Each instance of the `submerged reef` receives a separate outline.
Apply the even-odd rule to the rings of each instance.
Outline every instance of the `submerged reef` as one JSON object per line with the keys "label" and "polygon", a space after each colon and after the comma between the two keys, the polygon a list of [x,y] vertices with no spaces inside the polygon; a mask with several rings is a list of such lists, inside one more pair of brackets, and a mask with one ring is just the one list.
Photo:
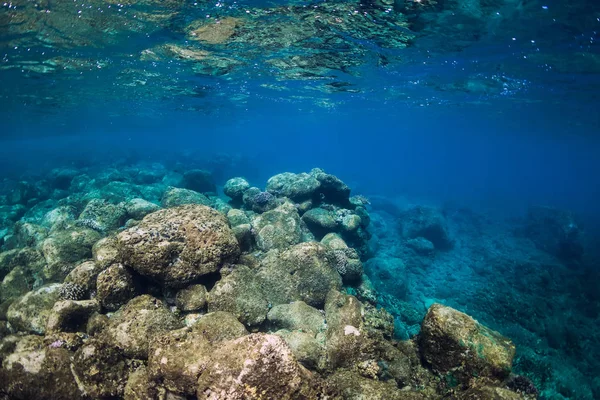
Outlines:
{"label": "submerged reef", "polygon": [[[512,341],[457,310],[435,302],[420,323],[421,333],[399,341],[393,316],[385,309],[362,265],[372,261],[369,202],[362,196],[351,196],[351,189],[335,176],[317,168],[307,173],[284,173],[271,177],[262,190],[239,176],[222,183],[226,198],[218,197],[214,180],[207,171],[191,170],[175,176],[163,168],[154,176],[140,166],[121,173],[110,169],[50,172],[45,189],[24,182],[2,197],[2,251],[0,255],[0,397],[10,399],[272,399],[476,399],[536,399],[536,388],[527,378],[511,374],[516,349]],[[444,217],[433,209],[419,208],[403,212],[399,231],[415,252],[425,257],[434,252],[448,251],[453,243]]]}

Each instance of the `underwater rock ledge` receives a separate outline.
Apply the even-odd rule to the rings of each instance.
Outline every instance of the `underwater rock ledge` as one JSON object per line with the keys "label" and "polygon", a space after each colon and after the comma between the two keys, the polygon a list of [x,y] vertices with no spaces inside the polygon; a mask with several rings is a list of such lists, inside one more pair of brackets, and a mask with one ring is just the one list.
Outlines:
{"label": "underwater rock ledge", "polygon": [[[430,306],[417,337],[402,341],[394,340],[394,318],[385,309],[377,307],[377,295],[362,268],[369,256],[369,201],[361,196],[351,196],[351,189],[338,178],[317,168],[307,173],[283,173],[270,178],[263,189],[253,186],[240,176],[223,183],[229,201],[216,195],[211,175],[202,171],[174,174],[156,167],[151,179],[139,180],[139,171],[53,171],[48,178],[60,176],[44,195],[39,189],[35,197],[5,196],[3,201],[4,233],[0,258],[0,393],[2,399],[400,399],[535,399],[538,393],[529,380],[511,373],[515,347],[511,341],[457,310],[436,303]],[[452,245],[442,217],[420,209],[405,216],[403,228],[408,240],[430,240],[437,249]]]}

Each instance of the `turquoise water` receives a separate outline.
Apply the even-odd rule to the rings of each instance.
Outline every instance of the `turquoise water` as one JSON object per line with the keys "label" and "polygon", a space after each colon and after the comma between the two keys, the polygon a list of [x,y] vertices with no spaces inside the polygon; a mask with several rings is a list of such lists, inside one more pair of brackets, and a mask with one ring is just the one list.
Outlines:
{"label": "turquoise water", "polygon": [[[179,0],[36,2],[22,0],[0,4],[0,192],[2,251],[10,251],[14,225],[22,216],[9,215],[15,204],[23,205],[23,214],[48,198],[57,203],[74,192],[73,185],[47,190],[54,168],[68,168],[95,178],[113,168],[124,173],[105,179],[129,183],[136,180],[130,172],[158,169],[181,174],[193,169],[209,170],[220,195],[226,180],[240,175],[262,189],[269,177],[284,172],[309,172],[315,166],[339,177],[356,193],[368,197],[372,237],[363,256],[365,271],[379,293],[378,304],[393,314],[397,339],[414,338],[428,307],[435,301],[454,307],[513,340],[518,348],[513,370],[533,380],[544,399],[600,399],[600,337],[597,329],[600,316],[599,230],[600,218],[600,113],[600,54],[597,43],[600,26],[600,6],[597,1],[447,0],[349,2],[252,1],[196,2]],[[442,216],[453,246],[423,255],[408,246],[401,227],[414,206],[431,207]],[[34,188],[14,201],[21,181]]]}

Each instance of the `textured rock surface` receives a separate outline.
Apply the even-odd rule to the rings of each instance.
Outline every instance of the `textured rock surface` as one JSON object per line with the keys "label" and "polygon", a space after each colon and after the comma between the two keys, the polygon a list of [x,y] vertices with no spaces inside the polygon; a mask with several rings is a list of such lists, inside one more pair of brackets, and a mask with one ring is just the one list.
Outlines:
{"label": "textured rock surface", "polygon": [[341,277],[327,256],[329,250],[319,243],[311,242],[296,245],[283,252],[270,252],[261,263],[258,273],[265,292],[271,304],[275,305],[288,303],[297,300],[301,300],[313,307],[322,308],[326,296],[330,289],[340,289],[342,285]]}
{"label": "textured rock surface", "polygon": [[325,331],[326,326],[325,321],[324,314],[316,308],[309,306],[302,301],[296,301],[289,304],[283,304],[274,306],[269,312],[267,316],[268,321],[277,329],[295,330],[304,332],[314,336],[321,332]]}
{"label": "textured rock surface", "polygon": [[114,264],[98,274],[95,286],[97,291],[96,297],[102,306],[106,309],[111,311],[115,311],[135,296],[135,288],[132,274],[121,264]]}
{"label": "textured rock surface", "polygon": [[54,304],[58,300],[59,296],[60,284],[51,284],[28,293],[16,299],[9,307],[7,313],[8,320],[15,329],[22,331],[40,334],[44,334],[47,322]]}
{"label": "textured rock surface", "polygon": [[124,264],[141,274],[168,286],[183,287],[188,283],[206,274],[218,271],[222,264],[229,262],[235,262],[240,252],[238,243],[224,216],[209,207],[198,205],[188,205],[169,209],[161,210],[146,216],[139,225],[122,232],[117,237],[119,250]]}
{"label": "textured rock surface", "polygon": [[254,271],[245,266],[237,266],[232,273],[226,276],[218,282],[208,295],[208,311],[226,311],[235,315],[240,321],[249,326],[254,326],[259,325],[265,320],[268,310],[269,304],[261,282],[256,276]]}
{"label": "textured rock surface", "polygon": [[291,351],[282,338],[274,335],[260,334],[251,334],[235,340],[223,343],[213,354],[209,363],[198,379],[197,398],[243,400],[272,398],[283,399],[314,399],[319,397],[319,385],[315,382],[317,378],[298,363]]}
{"label": "textured rock surface", "polygon": [[486,377],[502,379],[506,378],[510,372],[515,351],[515,347],[511,341],[498,333],[482,325],[467,315],[451,308],[438,304],[433,304],[429,309],[423,322],[419,342],[424,359],[440,374],[450,374],[459,381],[465,383],[473,377]]}
{"label": "textured rock surface", "polygon": [[284,249],[300,242],[302,238],[301,225],[301,221],[297,211],[293,204],[287,202],[282,205],[270,211],[258,215],[252,220],[252,224],[255,234],[257,246],[262,250],[267,251],[273,249]]}
{"label": "textured rock surface", "polygon": [[130,358],[146,359],[148,356],[148,349],[155,336],[164,332],[181,327],[181,324],[162,302],[148,295],[143,295],[137,297],[132,300],[111,318],[105,332],[107,341],[123,352],[123,354]]}
{"label": "textured rock surface", "polygon": [[176,304],[178,308],[183,311],[195,311],[203,309],[206,305],[207,292],[206,288],[202,285],[196,284],[180,290],[176,296]]}

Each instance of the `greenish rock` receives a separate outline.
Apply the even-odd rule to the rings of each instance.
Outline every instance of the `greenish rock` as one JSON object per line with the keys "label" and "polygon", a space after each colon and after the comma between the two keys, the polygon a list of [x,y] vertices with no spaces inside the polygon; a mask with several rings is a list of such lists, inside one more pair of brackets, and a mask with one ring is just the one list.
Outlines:
{"label": "greenish rock", "polygon": [[327,203],[337,205],[342,207],[346,207],[350,205],[350,194],[351,190],[345,183],[335,176],[324,172],[323,170],[316,168],[309,173],[320,183],[319,193],[323,195],[323,201]]}
{"label": "greenish rock", "polygon": [[256,243],[259,248],[264,251],[268,251],[272,249],[285,249],[300,242],[302,238],[301,221],[297,211],[293,204],[289,202],[286,202],[276,208],[254,217],[252,221],[252,227],[254,228]]}
{"label": "greenish rock", "polygon": [[511,371],[513,358],[515,353],[515,346],[509,339],[494,331],[480,324],[469,316],[454,309],[436,303],[431,305],[422,323],[419,338],[419,344],[423,358],[435,371],[442,375],[451,375],[456,381],[467,384],[473,377],[487,377],[500,380],[507,378]]}
{"label": "greenish rock", "polygon": [[113,264],[118,262],[119,258],[119,254],[116,237],[110,236],[101,239],[94,244],[92,248],[92,255],[95,262],[99,267],[103,269]]}
{"label": "greenish rock", "polygon": [[393,380],[382,381],[366,377],[357,372],[346,370],[340,370],[327,378],[327,386],[333,391],[341,394],[341,398],[346,399],[392,400],[424,400],[432,398],[416,391],[408,391],[399,389]]}
{"label": "greenish rock", "polygon": [[45,214],[41,220],[40,224],[45,227],[52,231],[61,229],[67,225],[74,222],[77,217],[76,210],[73,206],[68,205],[66,206],[60,206],[49,211]]}
{"label": "greenish rock", "polygon": [[256,326],[261,324],[265,319],[268,311],[269,303],[261,282],[257,277],[254,271],[247,267],[240,265],[235,268],[230,274],[218,281],[208,295],[208,312],[221,311],[226,311],[231,313],[237,317],[241,322],[248,326]]}
{"label": "greenish rock", "polygon": [[207,291],[205,286],[200,284],[196,284],[187,287],[178,291],[176,297],[176,305],[179,310],[188,312],[189,311],[196,311],[201,310],[206,307],[207,297]]}
{"label": "greenish rock", "polygon": [[91,336],[94,336],[103,331],[108,325],[110,320],[108,316],[104,314],[98,313],[93,313],[88,319],[86,327],[86,333]]}
{"label": "greenish rock", "polygon": [[183,328],[165,333],[154,338],[150,347],[148,362],[148,371],[153,380],[160,382],[167,390],[184,395],[194,395],[196,391],[198,378],[211,361],[211,357],[214,350],[210,343],[203,335],[201,331]]}
{"label": "greenish rock", "polygon": [[326,341],[326,348],[329,367],[333,369],[343,367],[349,367],[359,362],[369,360],[372,356],[374,350],[372,341],[367,336],[363,328],[363,314],[364,310],[362,304],[353,296],[343,294],[336,290],[331,290],[327,296],[325,307],[325,312],[327,324]]}
{"label": "greenish rock", "polygon": [[244,211],[237,209],[230,209],[227,214],[227,218],[231,226],[234,227],[240,225],[248,224],[250,223],[250,219],[246,214]]}
{"label": "greenish rock", "polygon": [[[0,319],[0,341],[12,333],[12,330],[9,323],[7,321]],[[0,359],[0,363],[1,365],[1,361]]]}
{"label": "greenish rock", "polygon": [[40,225],[35,224],[26,222],[18,221],[14,226],[14,234],[18,247],[35,247],[41,243],[48,235],[48,229]]}
{"label": "greenish rock", "polygon": [[127,382],[124,389],[123,400],[142,400],[155,399],[159,398],[157,383],[150,379],[148,369],[145,365],[141,365],[134,371],[129,374]]}
{"label": "greenish rock", "polygon": [[361,278],[359,286],[356,289],[358,299],[363,302],[367,302],[373,305],[376,305],[378,301],[377,298],[377,292],[374,286],[369,277],[364,273]]}
{"label": "greenish rock", "polygon": [[333,250],[344,250],[349,247],[340,235],[336,233],[328,233],[322,238],[320,242],[325,246]]}
{"label": "greenish rock", "polygon": [[47,263],[42,272],[44,278],[49,281],[62,281],[75,266],[81,261],[92,257],[92,247],[101,237],[100,233],[94,230],[87,228],[74,228],[67,230],[54,232],[46,239],[41,243],[41,250]]}
{"label": "greenish rock", "polygon": [[67,332],[85,332],[88,319],[94,312],[100,312],[100,304],[95,300],[83,300],[79,301],[69,300],[62,300],[56,302],[53,306],[49,315],[46,326],[46,333]]}
{"label": "greenish rock", "polygon": [[58,400],[83,399],[83,396],[78,387],[70,369],[71,358],[73,353],[63,348],[44,348],[41,337],[23,337],[18,341],[13,352],[5,357],[0,370],[0,392],[7,394],[10,399],[21,400],[39,400],[54,399]]}
{"label": "greenish rock", "polygon": [[0,284],[0,302],[2,302],[12,298],[16,298],[25,294],[31,289],[32,279],[25,271],[23,267],[16,266],[4,278]]}
{"label": "greenish rock", "polygon": [[135,227],[126,230],[118,234],[117,241],[120,256],[124,265],[131,268],[140,274],[170,287],[183,287],[204,275],[218,271],[223,264],[235,262],[239,256],[240,250],[237,240],[230,228],[226,217],[211,208],[201,205],[187,205],[173,208],[161,210],[148,215]]}
{"label": "greenish rock", "polygon": [[308,333],[301,331],[290,331],[285,329],[276,331],[274,334],[283,338],[300,364],[310,369],[324,370],[326,363],[326,354],[324,345],[310,333]]}
{"label": "greenish rock", "polygon": [[240,246],[240,249],[247,252],[252,250],[254,242],[253,232],[251,224],[244,224],[238,225],[233,227],[232,230]]}
{"label": "greenish rock", "polygon": [[333,250],[329,253],[329,257],[336,270],[342,278],[344,283],[349,284],[353,284],[359,282],[363,274],[363,266],[358,253],[353,248],[346,248],[344,249],[339,249]]}
{"label": "greenish rock", "polygon": [[191,327],[197,331],[202,332],[203,336],[211,343],[216,343],[229,340],[233,340],[248,334],[248,332],[243,324],[231,313],[222,311],[216,311],[204,315]]}
{"label": "greenish rock", "polygon": [[86,261],[76,266],[67,276],[64,281],[65,284],[74,284],[81,288],[87,294],[96,290],[96,282],[98,275],[103,269],[93,261]]}
{"label": "greenish rock", "polygon": [[212,175],[209,171],[197,169],[186,171],[183,175],[183,179],[182,183],[184,188],[192,190],[197,192],[204,193],[216,193],[216,186],[213,179]]}
{"label": "greenish rock", "polygon": [[127,211],[124,203],[113,204],[101,199],[92,199],[87,204],[79,216],[77,223],[79,224],[101,232],[110,231],[118,228],[122,226],[126,220]]}
{"label": "greenish rock", "polygon": [[137,220],[141,220],[146,215],[159,210],[160,206],[141,198],[135,198],[126,202],[124,206],[129,217]]}
{"label": "greenish rock", "polygon": [[36,249],[27,247],[20,249],[14,249],[3,252],[0,253],[0,278],[2,279],[14,268],[18,266],[23,268],[31,273],[40,272],[45,267],[46,262],[42,253]]}
{"label": "greenish rock", "polygon": [[53,306],[58,299],[61,286],[60,284],[49,284],[28,293],[16,299],[9,307],[7,313],[7,319],[16,330],[26,332],[41,334],[45,334],[46,325]]}
{"label": "greenish rock", "polygon": [[149,295],[142,295],[131,300],[122,308],[111,317],[108,325],[104,331],[107,341],[115,346],[122,351],[127,358],[148,359],[148,349],[155,336],[170,330],[180,328],[181,324],[173,314],[168,309],[163,302]]}
{"label": "greenish rock", "polygon": [[98,274],[95,285],[96,289],[96,298],[100,303],[104,309],[111,311],[115,311],[125,304],[135,296],[136,291],[132,274],[121,264],[114,264]]}
{"label": "greenish rock", "polygon": [[300,400],[320,398],[321,394],[318,378],[303,367],[298,363],[289,347],[280,336],[259,333],[245,336],[235,340],[222,343],[213,353],[211,359],[198,379],[197,398],[220,398],[224,395],[228,398],[254,400],[271,398],[284,399],[296,399]]}
{"label": "greenish rock", "polygon": [[306,223],[307,227],[318,237],[322,237],[326,234],[330,232],[336,231],[338,228],[338,223],[334,212],[320,208],[315,208],[308,211],[302,216],[302,220]]}
{"label": "greenish rock", "polygon": [[536,397],[528,397],[510,390],[504,387],[492,385],[481,384],[483,385],[476,385],[470,388],[463,393],[459,393],[456,397],[457,400],[478,400],[482,399],[489,400],[524,400]]}
{"label": "greenish rock", "polygon": [[262,261],[258,273],[263,289],[272,305],[289,303],[293,301],[300,300],[315,308],[320,308],[324,305],[327,294],[331,289],[341,290],[342,284],[341,277],[332,264],[328,256],[329,250],[319,242],[299,243],[283,252],[270,251]]}
{"label": "greenish rock", "polygon": [[242,201],[243,196],[245,191],[250,188],[250,185],[244,178],[238,177],[227,180],[223,188],[223,191],[225,195],[229,197],[233,200],[238,202]]}
{"label": "greenish rock", "polygon": [[175,207],[188,204],[198,204],[208,206],[212,205],[210,201],[205,195],[192,190],[179,188],[169,188],[162,197],[161,201],[161,205],[166,208]]}
{"label": "greenish rock", "polygon": [[122,397],[129,375],[132,370],[132,365],[124,356],[121,350],[101,338],[93,338],[78,349],[73,357],[71,365],[71,370],[80,391],[88,398],[101,399],[101,398]]}
{"label": "greenish rock", "polygon": [[344,215],[341,219],[340,225],[342,230],[347,233],[352,233],[357,231],[361,227],[362,223],[361,217],[355,214],[347,214],[349,215]]}
{"label": "greenish rock", "polygon": [[296,201],[301,201],[313,197],[317,192],[320,187],[320,182],[314,177],[309,174],[305,173],[296,174],[287,172],[273,176],[267,182],[266,190],[271,193],[279,197],[286,197]]}
{"label": "greenish rock", "polygon": [[293,331],[299,331],[310,334],[314,337],[319,333],[324,332],[326,327],[324,315],[321,311],[308,305],[302,301],[297,301],[287,304],[276,305],[267,313],[267,319],[272,326],[277,330],[282,329]]}
{"label": "greenish rock", "polygon": [[220,198],[215,196],[211,196],[209,199],[211,202],[210,206],[216,210],[224,215],[227,215],[228,213],[232,208],[232,206]]}

